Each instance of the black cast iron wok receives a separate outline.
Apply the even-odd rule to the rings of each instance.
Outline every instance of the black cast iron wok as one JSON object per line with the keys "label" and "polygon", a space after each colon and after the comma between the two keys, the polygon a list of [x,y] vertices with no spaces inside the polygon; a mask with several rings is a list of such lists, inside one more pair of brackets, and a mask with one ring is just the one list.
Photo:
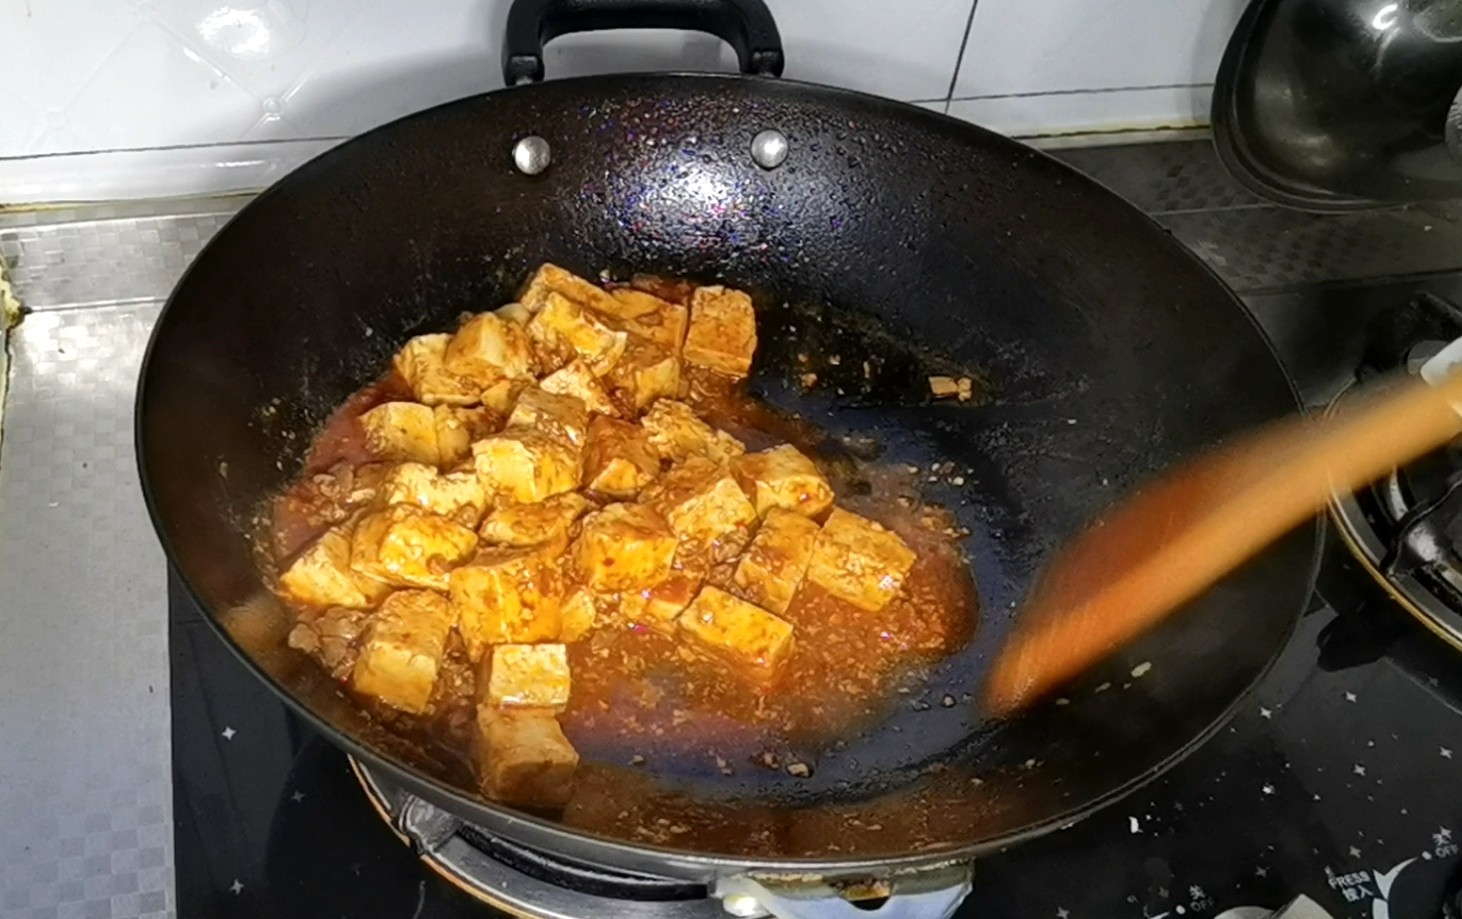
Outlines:
{"label": "black cast iron wok", "polygon": [[[171,563],[251,667],[341,746],[433,803],[506,838],[600,864],[692,879],[750,870],[882,875],[967,858],[1075,820],[1154,776],[1212,733],[1272,663],[1310,591],[1318,540],[1314,527],[1296,533],[1050,703],[1006,725],[990,725],[969,700],[1042,560],[1105,505],[1148,475],[1238,430],[1296,410],[1294,391],[1251,316],[1202,264],[1132,206],[1052,159],[982,129],[889,100],[770,78],[781,66],[774,24],[751,2],[524,2],[514,8],[504,62],[509,83],[538,74],[541,35],[617,22],[605,9],[657,14],[629,24],[694,25],[729,37],[750,76],[622,76],[528,85],[461,100],[386,125],[315,159],[258,197],[216,236],[179,284],[157,325],[140,381],[137,420],[142,487]],[[559,822],[492,805],[443,779],[452,768],[375,726],[316,669],[286,649],[248,537],[252,514],[296,472],[313,429],[413,334],[449,328],[458,314],[507,302],[530,270],[546,259],[587,274],[648,272],[737,285],[754,293],[762,336],[751,388],[830,431],[877,439],[888,462],[955,462],[965,483],[928,486],[973,533],[965,543],[982,599],[980,628],[970,646],[934,669],[922,694],[818,764],[810,780],[743,768],[734,776],[658,775],[601,764],[586,771],[585,784],[612,798],[607,810]],[[989,395],[969,403],[931,401],[928,374],[972,373]],[[515,169],[512,148],[528,134],[547,140],[553,164],[535,176]],[[768,170],[751,159],[752,136],[776,129],[789,140],[786,161]],[[798,354],[842,356],[810,394],[798,387]],[[673,842],[647,842],[642,827],[677,825]]]}

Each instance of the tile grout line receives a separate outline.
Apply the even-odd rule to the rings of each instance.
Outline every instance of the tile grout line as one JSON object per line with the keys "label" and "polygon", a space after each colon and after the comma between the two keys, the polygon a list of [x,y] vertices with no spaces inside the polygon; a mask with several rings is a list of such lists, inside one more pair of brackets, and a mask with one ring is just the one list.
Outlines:
{"label": "tile grout line", "polygon": [[953,71],[945,98],[945,110],[947,115],[949,106],[954,99],[954,95],[957,83],[963,64],[964,57],[966,53],[975,15],[979,0],[971,0],[971,4]]}
{"label": "tile grout line", "polygon": [[956,97],[951,96],[949,101],[954,102],[1069,96],[1096,95],[1129,92],[1184,89],[1201,89],[1212,88],[1213,83],[1180,83],[1178,84],[1163,84],[1057,90],[1048,90],[1014,93],[992,94]]}

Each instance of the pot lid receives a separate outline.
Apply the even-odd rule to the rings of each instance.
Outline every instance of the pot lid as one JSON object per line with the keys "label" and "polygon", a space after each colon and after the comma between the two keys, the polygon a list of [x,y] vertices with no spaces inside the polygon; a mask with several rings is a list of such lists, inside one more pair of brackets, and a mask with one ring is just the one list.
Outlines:
{"label": "pot lid", "polygon": [[1449,113],[1462,85],[1462,0],[1252,0],[1229,42],[1216,79],[1211,115],[1215,144],[1223,162],[1236,179],[1260,195],[1286,205],[1315,210],[1353,210],[1389,204],[1462,197],[1462,143],[1447,143],[1462,124],[1450,125]]}

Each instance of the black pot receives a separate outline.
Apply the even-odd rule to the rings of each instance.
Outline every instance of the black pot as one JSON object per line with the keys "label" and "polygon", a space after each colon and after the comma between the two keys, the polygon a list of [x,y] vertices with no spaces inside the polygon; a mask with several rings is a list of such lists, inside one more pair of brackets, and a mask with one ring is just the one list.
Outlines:
{"label": "black pot", "polygon": [[[1252,317],[1212,273],[1137,209],[1053,159],[977,127],[890,100],[772,78],[782,59],[774,25],[759,1],[520,2],[511,13],[504,73],[510,83],[540,74],[539,36],[612,24],[700,26],[732,38],[748,76],[637,75],[525,85],[462,100],[394,122],[318,157],[259,196],[218,234],[181,280],[157,325],[139,383],[137,444],[146,500],[173,567],[255,672],[345,749],[423,798],[496,835],[600,865],[699,880],[747,873],[882,877],[958,862],[1073,821],[1151,779],[1215,731],[1272,663],[1311,591],[1318,529],[1299,531],[1067,690],[1067,704],[1047,704],[1008,724],[993,724],[970,701],[1032,577],[1049,554],[1114,498],[1150,474],[1241,429],[1295,411],[1297,395]],[[260,578],[249,534],[255,511],[296,473],[313,429],[414,334],[451,327],[457,314],[506,302],[529,271],[546,259],[587,274],[647,271],[752,291],[763,335],[751,382],[753,390],[831,430],[879,438],[890,460],[970,469],[963,486],[938,493],[972,534],[965,543],[983,601],[977,637],[930,674],[926,698],[853,738],[809,780],[661,777],[600,765],[589,776],[622,797],[628,817],[588,827],[513,811],[463,789],[459,769],[377,727],[310,664],[283,646],[282,616]],[[986,398],[969,403],[931,401],[926,376],[963,368],[983,381]],[[799,353],[838,353],[850,375],[806,395],[797,384]],[[552,163],[533,175],[514,164],[527,136],[545,140]],[[647,843],[635,830],[660,818],[689,827],[672,845]],[[785,160],[758,163],[752,139],[769,130],[786,138]],[[864,357],[885,369],[866,381]]]}

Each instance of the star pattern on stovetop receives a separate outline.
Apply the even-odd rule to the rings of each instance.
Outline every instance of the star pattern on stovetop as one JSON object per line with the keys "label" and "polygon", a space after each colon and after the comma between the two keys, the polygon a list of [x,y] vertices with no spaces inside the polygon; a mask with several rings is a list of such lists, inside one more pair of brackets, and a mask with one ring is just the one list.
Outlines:
{"label": "star pattern on stovetop", "polygon": [[230,726],[226,726],[226,728],[221,732],[221,736],[227,741],[231,741],[238,732]]}
{"label": "star pattern on stovetop", "polygon": [[241,894],[244,888],[244,886],[239,879],[235,878],[229,888],[230,892],[237,896]]}

